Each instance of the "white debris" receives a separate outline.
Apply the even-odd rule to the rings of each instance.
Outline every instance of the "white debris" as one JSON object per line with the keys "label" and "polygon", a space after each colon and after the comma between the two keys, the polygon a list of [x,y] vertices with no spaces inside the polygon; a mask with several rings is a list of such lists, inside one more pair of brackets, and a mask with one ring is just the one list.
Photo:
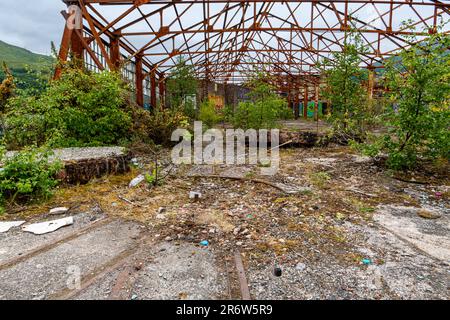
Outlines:
{"label": "white debris", "polygon": [[0,233],[4,233],[9,231],[10,229],[14,227],[18,227],[25,223],[27,221],[13,221],[9,222],[0,222]]}
{"label": "white debris", "polygon": [[69,211],[69,208],[63,207],[57,207],[59,208],[54,208],[49,211],[50,214],[53,215],[58,215],[63,214]]}
{"label": "white debris", "polygon": [[202,198],[202,194],[198,192],[194,192],[192,190],[189,194],[189,198],[192,199],[200,199]]}
{"label": "white debris", "polygon": [[132,188],[137,186],[145,180],[145,176],[144,175],[140,175],[134,179],[130,182],[129,187]]}
{"label": "white debris", "polygon": [[71,225],[74,223],[73,217],[66,217],[66,218],[50,221],[27,225],[23,227],[22,226],[22,230],[26,232],[30,232],[37,235],[40,235],[48,233],[53,232],[61,228],[66,226]]}
{"label": "white debris", "polygon": [[304,271],[306,269],[306,265],[302,263],[298,263],[296,266],[296,270],[300,271]]}

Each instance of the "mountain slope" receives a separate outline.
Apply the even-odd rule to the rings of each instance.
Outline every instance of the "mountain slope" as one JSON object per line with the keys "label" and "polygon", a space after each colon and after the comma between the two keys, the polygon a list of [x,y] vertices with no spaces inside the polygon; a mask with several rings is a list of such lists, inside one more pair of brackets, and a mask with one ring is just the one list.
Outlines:
{"label": "mountain slope", "polygon": [[48,56],[37,54],[22,48],[8,44],[0,40],[0,62],[5,61],[11,69],[24,69],[26,64],[32,67],[40,68],[51,63],[52,58]]}
{"label": "mountain slope", "polygon": [[53,59],[52,57],[34,53],[28,50],[8,44],[0,40],[0,82],[4,79],[3,62],[5,62],[14,76],[19,87],[23,88],[36,86],[36,75],[30,74],[28,70],[41,71],[46,74],[49,74]]}

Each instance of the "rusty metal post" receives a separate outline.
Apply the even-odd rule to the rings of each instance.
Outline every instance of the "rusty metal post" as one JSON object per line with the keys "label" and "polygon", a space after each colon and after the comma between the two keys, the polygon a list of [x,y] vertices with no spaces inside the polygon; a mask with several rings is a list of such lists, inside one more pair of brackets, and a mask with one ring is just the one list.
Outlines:
{"label": "rusty metal post", "polygon": [[372,100],[373,98],[374,90],[374,86],[375,78],[374,80],[375,74],[375,72],[373,67],[371,67],[367,70],[369,71],[368,76],[368,91],[369,99]]}
{"label": "rusty metal post", "polygon": [[304,103],[303,110],[303,116],[306,120],[308,117],[308,104],[309,100],[308,91],[308,87],[306,84],[304,87],[304,98],[303,105]]}
{"label": "rusty metal post", "polygon": [[294,109],[295,107],[294,112],[295,120],[298,120],[300,116],[299,111],[300,111],[299,109],[299,105],[300,101],[299,92],[296,92],[294,105]]}
{"label": "rusty metal post", "polygon": [[135,77],[136,82],[135,86],[136,90],[136,102],[139,106],[143,107],[144,103],[143,82],[143,59],[142,55],[137,55],[135,59],[136,68],[135,71],[136,72]]}
{"label": "rusty metal post", "polygon": [[[73,56],[73,57],[81,62],[84,60],[84,49],[82,41],[76,32],[72,32],[71,35],[71,48]],[[84,31],[80,30],[80,35],[83,36],[83,32]]]}
{"label": "rusty metal post", "polygon": [[165,107],[165,79],[164,74],[161,74],[159,81],[159,87],[160,101],[160,105],[162,111]]}
{"label": "rusty metal post", "polygon": [[115,34],[116,35],[111,36],[110,39],[110,54],[111,62],[113,66],[113,70],[115,71],[119,71],[121,65],[120,46],[120,36]]}
{"label": "rusty metal post", "polygon": [[316,83],[315,88],[315,97],[314,104],[315,102],[314,109],[314,120],[318,122],[319,120],[319,87]]}
{"label": "rusty metal post", "polygon": [[152,108],[156,108],[157,101],[156,90],[156,75],[155,71],[152,71],[150,75],[150,103]]}

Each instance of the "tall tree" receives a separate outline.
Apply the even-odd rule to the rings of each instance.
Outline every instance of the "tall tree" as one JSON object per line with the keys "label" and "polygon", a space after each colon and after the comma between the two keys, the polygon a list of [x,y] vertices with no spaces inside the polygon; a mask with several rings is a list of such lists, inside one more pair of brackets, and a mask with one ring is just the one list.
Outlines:
{"label": "tall tree", "polygon": [[328,120],[332,125],[335,135],[340,135],[346,140],[357,137],[361,137],[364,133],[363,122],[365,115],[367,100],[367,91],[364,84],[368,77],[367,70],[361,68],[361,53],[366,51],[359,36],[354,33],[350,32],[345,38],[342,51],[334,53],[331,58],[323,60],[319,65],[323,72],[325,85],[322,89],[322,96],[331,103],[332,113],[328,115]]}
{"label": "tall tree", "polygon": [[190,100],[186,100],[186,96],[196,94],[198,85],[193,66],[188,64],[186,60],[181,56],[180,56],[174,69],[167,80],[167,90],[169,102],[171,107],[174,108],[182,107],[192,109],[195,107],[187,104],[191,104]]}

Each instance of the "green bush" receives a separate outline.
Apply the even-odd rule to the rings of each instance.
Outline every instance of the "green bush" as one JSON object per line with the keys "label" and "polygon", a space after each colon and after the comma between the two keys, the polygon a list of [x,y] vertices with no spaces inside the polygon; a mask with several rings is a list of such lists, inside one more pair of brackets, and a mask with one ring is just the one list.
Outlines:
{"label": "green bush", "polygon": [[23,93],[9,100],[4,121],[5,130],[4,141],[9,149],[16,149],[32,145],[40,146],[45,145],[52,147],[67,147],[113,145],[131,134],[132,120],[128,105],[129,91],[127,86],[116,73],[104,72],[96,74],[77,69],[66,69],[59,80],[51,82],[45,91],[40,96],[31,96]]}
{"label": "green bush", "polygon": [[42,149],[28,149],[18,152],[11,156],[5,157],[4,147],[0,151],[0,163],[2,163],[2,167],[0,171],[0,207],[4,207],[5,201],[16,202],[27,202],[32,200],[36,200],[48,198],[52,193],[52,189],[56,186],[58,182],[55,178],[56,174],[61,170],[62,166],[59,161],[55,161],[49,162],[50,152]]}
{"label": "green bush", "polygon": [[165,109],[161,110],[155,109],[147,119],[148,137],[152,139],[155,144],[160,145],[170,145],[172,133],[179,128],[188,128],[189,124],[189,120],[184,114],[182,110],[176,109]]}
{"label": "green bush", "polygon": [[250,82],[248,86],[251,90],[249,94],[250,101],[239,103],[234,113],[233,120],[233,124],[235,128],[250,129],[248,128],[259,129],[268,129],[275,128],[279,119],[287,118],[290,111],[285,100],[275,93],[275,89],[272,85],[265,81],[268,77],[267,75],[258,73]]}
{"label": "green bush", "polygon": [[198,120],[203,122],[204,125],[208,128],[212,128],[218,123],[222,120],[222,117],[216,109],[214,102],[209,100],[205,100],[201,105],[199,111]]}

